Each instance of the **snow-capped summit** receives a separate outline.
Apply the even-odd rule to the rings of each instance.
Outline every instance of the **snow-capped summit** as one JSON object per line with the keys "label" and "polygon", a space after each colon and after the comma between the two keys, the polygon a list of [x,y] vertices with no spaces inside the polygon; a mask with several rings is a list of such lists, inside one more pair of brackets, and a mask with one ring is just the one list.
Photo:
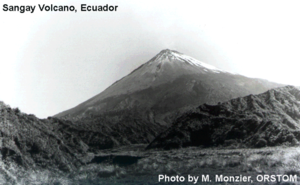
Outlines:
{"label": "snow-capped summit", "polygon": [[159,63],[166,62],[173,62],[177,61],[189,64],[195,66],[206,68],[207,70],[211,70],[217,72],[221,71],[226,72],[213,66],[200,61],[194,58],[183,54],[177,51],[168,49],[164,49],[166,50],[163,50],[158,54],[154,57],[154,60],[149,61],[149,64],[155,63],[155,62]]}
{"label": "snow-capped summit", "polygon": [[90,114],[103,114],[121,112],[130,112],[134,115],[140,115],[152,123],[168,124],[171,120],[170,115],[187,106],[196,106],[204,103],[213,104],[231,99],[237,97],[245,96],[249,94],[256,94],[261,93],[271,88],[277,87],[282,85],[263,80],[250,78],[226,72],[215,67],[173,50],[164,49],[150,60],[139,67],[126,76],[116,82],[99,94],[77,106],[76,107],[56,115],[57,117],[70,116],[84,116]]}

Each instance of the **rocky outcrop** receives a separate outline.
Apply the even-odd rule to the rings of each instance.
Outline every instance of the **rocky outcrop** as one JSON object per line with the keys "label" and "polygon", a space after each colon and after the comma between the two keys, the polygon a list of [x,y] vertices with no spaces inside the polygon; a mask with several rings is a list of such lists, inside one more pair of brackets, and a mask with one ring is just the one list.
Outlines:
{"label": "rocky outcrop", "polygon": [[167,149],[191,146],[195,146],[212,147],[216,146],[245,147],[259,147],[283,145],[298,145],[300,138],[300,93],[299,89],[292,86],[287,86],[281,88],[273,89],[258,95],[249,95],[245,97],[238,98],[216,105],[210,105],[204,104],[193,110],[186,113],[176,120],[168,130],[160,134],[147,148],[162,148]]}

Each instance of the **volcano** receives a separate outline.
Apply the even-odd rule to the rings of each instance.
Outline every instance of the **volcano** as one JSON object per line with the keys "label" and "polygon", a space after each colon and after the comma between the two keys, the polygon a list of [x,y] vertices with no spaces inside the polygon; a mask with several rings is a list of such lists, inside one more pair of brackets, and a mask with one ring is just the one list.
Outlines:
{"label": "volcano", "polygon": [[213,104],[230,100],[230,99],[245,96],[251,94],[258,94],[283,85],[256,78],[250,78],[240,75],[230,73],[199,61],[191,57],[173,50],[167,49],[163,50],[150,60],[139,67],[126,76],[116,82],[99,94],[84,102],[75,107],[58,114],[54,117],[75,119],[93,116],[99,116],[103,115],[113,117],[117,123],[124,114],[138,115],[142,118],[149,122],[167,126],[181,113],[190,108],[204,103]]}

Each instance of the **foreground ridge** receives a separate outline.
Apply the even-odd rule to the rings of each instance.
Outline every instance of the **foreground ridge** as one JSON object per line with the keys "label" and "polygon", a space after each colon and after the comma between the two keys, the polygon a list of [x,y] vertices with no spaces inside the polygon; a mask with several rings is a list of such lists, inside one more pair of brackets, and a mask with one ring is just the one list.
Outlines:
{"label": "foreground ridge", "polygon": [[245,97],[238,98],[216,105],[212,105],[204,104],[186,113],[176,120],[173,125],[169,129],[158,136],[147,148],[162,148],[167,149],[191,146],[218,147],[217,146],[240,148],[247,147],[260,147],[285,145],[290,146],[299,145],[300,135],[300,92],[298,88],[291,86],[286,86],[280,88],[272,89],[264,93],[256,95],[249,95]]}

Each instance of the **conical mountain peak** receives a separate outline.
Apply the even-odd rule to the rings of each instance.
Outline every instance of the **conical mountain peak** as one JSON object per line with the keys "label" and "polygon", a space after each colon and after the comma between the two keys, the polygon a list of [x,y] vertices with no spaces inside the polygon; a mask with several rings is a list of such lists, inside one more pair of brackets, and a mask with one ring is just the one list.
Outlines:
{"label": "conical mountain peak", "polygon": [[162,61],[166,59],[168,60],[166,61],[172,61],[172,57],[174,60],[175,55],[179,55],[182,53],[176,52],[178,51],[167,49],[163,49],[165,50],[161,50],[153,59],[155,61]]}
{"label": "conical mountain peak", "polygon": [[200,67],[202,69],[200,70],[215,72],[219,73],[220,72],[226,72],[213,66],[200,61],[194,58],[179,52],[175,50],[167,49],[163,49],[165,50],[160,51],[153,59],[148,62],[149,66],[150,64],[154,65],[158,65],[160,66],[166,63],[174,65],[177,65],[177,67],[182,68],[189,66],[193,68],[193,71],[197,71],[197,73]]}

